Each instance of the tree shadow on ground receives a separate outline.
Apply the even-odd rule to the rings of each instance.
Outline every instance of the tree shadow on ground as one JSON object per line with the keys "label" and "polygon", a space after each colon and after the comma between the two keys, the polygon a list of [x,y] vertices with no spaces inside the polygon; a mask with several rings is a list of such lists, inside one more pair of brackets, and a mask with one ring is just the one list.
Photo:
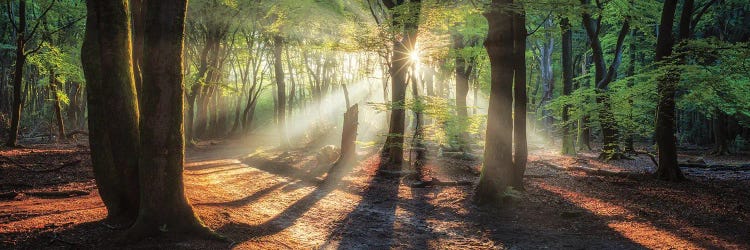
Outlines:
{"label": "tree shadow on ground", "polygon": [[[732,181],[722,184],[699,179],[680,183],[672,183],[651,179],[646,179],[639,181],[626,180],[612,177],[589,177],[575,179],[591,187],[591,191],[583,194],[591,199],[600,200],[626,210],[626,213],[636,215],[637,219],[657,229],[688,241],[702,248],[724,248],[728,247],[745,248],[750,247],[750,225],[746,222],[750,220],[750,215],[744,208],[750,206],[750,201],[747,192],[743,192],[741,185]],[[554,188],[577,195],[577,191],[565,185],[559,184],[550,184]],[[730,186],[734,186],[728,189],[716,186]]]}

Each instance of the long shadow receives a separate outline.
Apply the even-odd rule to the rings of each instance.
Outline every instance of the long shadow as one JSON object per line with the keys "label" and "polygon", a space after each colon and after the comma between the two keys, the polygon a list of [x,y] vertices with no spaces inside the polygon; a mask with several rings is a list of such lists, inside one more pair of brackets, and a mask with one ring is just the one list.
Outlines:
{"label": "long shadow", "polygon": [[[272,218],[261,224],[257,225],[251,225],[244,223],[232,222],[221,227],[217,231],[221,233],[225,233],[237,242],[243,242],[255,238],[275,234],[295,224],[298,219],[299,219],[318,202],[335,190],[339,189],[342,184],[341,178],[352,169],[352,165],[342,166],[338,173],[328,175],[327,178],[320,182],[317,188],[292,204]],[[271,191],[283,187],[278,184],[259,192],[259,197]],[[243,199],[235,201],[241,203],[250,203],[256,196],[255,194],[247,198],[250,202]],[[306,178],[302,177],[298,183],[304,182]]]}
{"label": "long shadow", "polygon": [[[687,201],[666,193],[646,193],[640,190],[626,189],[615,186],[607,188],[596,188],[597,192],[589,192],[585,194],[598,199],[610,201],[614,197],[622,197],[627,200],[616,199],[611,202],[626,209],[631,213],[639,215],[639,219],[647,221],[655,227],[686,239],[693,243],[705,248],[719,248],[726,247],[705,237],[696,237],[683,229],[684,225],[675,224],[675,220],[665,219],[680,214],[676,219],[716,237],[727,241],[732,244],[738,244],[744,248],[750,247],[750,225],[745,220],[749,217],[747,212],[743,213],[741,204],[731,212],[732,208],[725,209],[725,213],[720,213],[703,207],[707,204],[691,201]],[[693,196],[721,197],[722,205],[734,202],[749,204],[750,197],[736,192],[731,194],[702,181],[693,181],[678,184],[662,182],[655,180],[646,180],[633,184],[648,188],[659,188],[677,192],[681,192]],[[602,185],[610,185],[615,182],[605,181]]]}
{"label": "long shadow", "polygon": [[256,192],[246,197],[237,200],[225,202],[198,203],[194,205],[217,206],[240,207],[250,204],[267,195],[275,190],[276,190],[288,184],[285,182],[280,182],[264,189]]}
{"label": "long shadow", "polygon": [[[200,176],[216,174],[220,173],[234,171],[234,170],[245,169],[249,167],[242,165],[234,167],[222,169],[204,172],[195,173],[189,172],[183,173],[186,175],[196,176]],[[239,164],[234,164],[237,165]]]}
{"label": "long shadow", "polygon": [[371,180],[368,187],[364,190],[361,196],[362,198],[356,208],[346,216],[332,232],[329,236],[326,244],[330,244],[332,240],[339,238],[338,249],[374,249],[393,248],[396,242],[395,238],[394,225],[396,218],[396,209],[399,202],[398,198],[400,179],[389,176],[375,175]]}
{"label": "long shadow", "polygon": [[532,202],[525,202],[504,207],[475,207],[471,204],[465,204],[472,207],[472,214],[466,219],[471,223],[480,227],[495,244],[492,248],[514,249],[647,249],[646,247],[627,238],[608,226],[608,219],[616,218],[603,218],[567,200],[555,193],[545,190],[534,188],[526,193],[533,192],[533,196],[541,196],[552,197],[552,200],[546,199],[552,204],[536,204]]}
{"label": "long shadow", "polygon": [[183,169],[193,171],[206,170],[211,169],[237,165],[240,163],[211,163],[207,164],[204,164],[186,167]]}

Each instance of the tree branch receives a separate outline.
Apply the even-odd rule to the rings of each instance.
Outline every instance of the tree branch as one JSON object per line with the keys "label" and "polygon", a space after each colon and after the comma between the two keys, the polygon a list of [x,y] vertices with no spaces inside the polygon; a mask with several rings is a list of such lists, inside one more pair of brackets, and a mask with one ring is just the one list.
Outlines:
{"label": "tree branch", "polygon": [[34,36],[39,26],[42,22],[42,20],[55,4],[55,1],[51,1],[50,5],[48,6],[38,18],[38,19],[32,30],[27,37],[23,38],[28,40],[30,39]]}

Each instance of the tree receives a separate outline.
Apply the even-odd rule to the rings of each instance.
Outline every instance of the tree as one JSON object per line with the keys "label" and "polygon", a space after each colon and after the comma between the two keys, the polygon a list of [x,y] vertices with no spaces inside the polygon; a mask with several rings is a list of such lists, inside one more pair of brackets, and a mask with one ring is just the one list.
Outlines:
{"label": "tree", "polygon": [[141,151],[139,159],[139,174],[141,187],[139,212],[136,222],[129,230],[127,236],[138,238],[143,236],[164,233],[179,235],[184,233],[211,238],[217,237],[211,230],[204,226],[194,213],[185,196],[183,182],[184,150],[185,144],[183,130],[183,98],[184,92],[182,64],[182,50],[184,39],[184,23],[187,4],[187,0],[148,1],[145,19],[142,70],[143,89],[140,126],[141,130]]}
{"label": "tree", "polygon": [[[593,56],[592,56],[595,68],[595,88],[597,92],[596,101],[600,106],[598,112],[600,125],[601,125],[603,149],[600,158],[605,160],[618,159],[622,157],[618,143],[618,131],[617,122],[612,111],[610,96],[607,92],[610,83],[614,81],[617,75],[617,69],[621,63],[622,51],[624,40],[630,29],[630,19],[626,17],[618,34],[614,54],[612,61],[608,68],[605,60],[604,53],[599,36],[602,29],[600,19],[595,21],[589,12],[583,12],[582,17],[583,24],[589,39]],[[580,0],[586,6],[590,5],[590,0]],[[597,8],[602,9],[602,3],[597,0]]]}
{"label": "tree", "polygon": [[288,147],[289,143],[286,132],[286,95],[284,74],[282,58],[282,52],[284,45],[284,38],[280,35],[274,35],[273,38],[274,71],[274,76],[276,81],[277,99],[278,107],[276,110],[277,125],[280,133],[282,147]]}
{"label": "tree", "polygon": [[[658,109],[656,125],[656,137],[659,158],[657,170],[655,174],[658,179],[673,181],[680,181],[685,179],[679,167],[677,160],[677,142],[675,134],[676,129],[675,114],[675,95],[676,87],[680,79],[679,72],[677,68],[667,62],[666,71],[658,79],[657,85],[659,96]],[[672,33],[673,25],[677,4],[677,0],[666,0],[664,3],[655,55],[655,61],[658,63],[666,63],[672,54],[674,41]],[[692,21],[693,6],[694,0],[685,0],[681,15],[679,35],[680,41],[686,40],[690,35],[690,25]]]}
{"label": "tree", "polygon": [[384,0],[383,3],[392,13],[391,20],[393,27],[397,30],[399,35],[393,41],[393,51],[391,54],[391,64],[389,69],[392,81],[392,99],[391,97],[392,106],[389,125],[388,134],[383,150],[383,155],[388,157],[388,161],[386,165],[390,167],[400,167],[403,162],[403,152],[405,121],[405,102],[407,79],[407,71],[410,67],[409,54],[415,49],[421,5],[421,0],[411,0],[407,3],[403,0]]}
{"label": "tree", "polygon": [[138,120],[138,110],[131,62],[130,39],[130,25],[126,8],[126,1],[109,0],[105,1],[89,0],[87,6],[86,36],[81,51],[81,58],[87,85],[89,109],[89,140],[94,173],[100,195],[108,211],[108,221],[119,226],[128,226],[134,221],[138,213],[140,189],[138,167],[140,142]]}
{"label": "tree", "polygon": [[[569,20],[566,16],[561,19],[560,25],[562,33],[562,63],[563,85],[563,96],[569,96],[572,94],[573,86],[573,47],[572,28]],[[562,119],[562,154],[575,155],[575,147],[572,123],[569,121],[570,117],[570,112],[571,106],[566,104],[563,108]]]}
{"label": "tree", "polygon": [[484,44],[489,55],[491,71],[491,84],[483,167],[473,200],[479,204],[495,202],[499,196],[503,194],[509,186],[519,182],[513,160],[513,94],[515,58],[514,43],[518,34],[514,33],[514,15],[521,15],[510,10],[510,5],[514,4],[512,0],[493,0],[484,14],[488,21],[489,27],[488,34]]}
{"label": "tree", "polygon": [[[13,101],[11,109],[11,125],[8,138],[6,142],[6,146],[11,147],[15,147],[17,142],[20,123],[23,105],[23,78],[26,61],[29,55],[38,51],[41,46],[40,44],[34,49],[26,50],[27,42],[31,40],[35,35],[43,19],[55,4],[55,1],[51,2],[42,12],[35,24],[29,31],[27,28],[27,19],[26,15],[27,9],[26,4],[26,0],[20,0],[18,6],[18,11],[19,19],[17,25],[13,20],[14,18],[9,15],[12,27],[16,35],[15,61],[13,79]],[[11,8],[11,1],[6,2],[9,13]]]}
{"label": "tree", "polygon": [[513,30],[514,40],[513,49],[514,89],[513,136],[514,154],[514,176],[511,185],[518,190],[523,190],[523,176],[525,171],[528,156],[527,137],[526,131],[527,121],[527,103],[528,105],[526,74],[526,58],[525,54],[528,34],[526,28],[526,14],[523,4],[513,13]]}

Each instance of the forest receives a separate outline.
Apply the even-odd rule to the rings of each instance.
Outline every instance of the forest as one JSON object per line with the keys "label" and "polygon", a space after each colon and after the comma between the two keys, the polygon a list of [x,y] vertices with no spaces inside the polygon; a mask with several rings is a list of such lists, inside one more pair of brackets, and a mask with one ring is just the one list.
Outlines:
{"label": "forest", "polygon": [[67,0],[1,0],[0,5],[0,171],[0,249],[611,249],[750,249],[750,2],[744,0]]}

